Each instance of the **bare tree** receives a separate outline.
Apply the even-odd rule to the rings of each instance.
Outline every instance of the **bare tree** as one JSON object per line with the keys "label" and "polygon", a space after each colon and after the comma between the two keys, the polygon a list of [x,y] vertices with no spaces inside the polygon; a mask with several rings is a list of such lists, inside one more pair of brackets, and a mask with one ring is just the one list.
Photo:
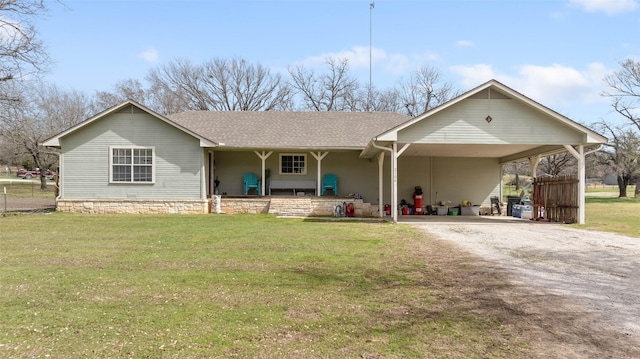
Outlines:
{"label": "bare tree", "polygon": [[43,146],[42,143],[51,136],[80,122],[88,117],[93,106],[91,100],[83,94],[75,91],[64,91],[54,86],[41,85],[41,86],[20,90],[22,100],[17,103],[2,103],[2,108],[0,112],[0,136],[18,151],[18,155],[30,157],[36,167],[41,169],[41,188],[46,188],[45,170],[53,168],[58,160],[57,153]]}
{"label": "bare tree", "polygon": [[149,102],[148,95],[148,91],[144,89],[141,82],[135,79],[126,79],[116,83],[111,91],[96,91],[96,106],[100,109],[110,108],[119,104],[127,100],[132,100],[145,105]]}
{"label": "bare tree", "polygon": [[[613,144],[608,147],[615,149],[610,157],[615,160],[616,164],[613,169],[618,176],[618,182],[621,197],[626,196],[626,186],[634,177],[628,178],[625,176],[635,176],[636,186],[635,196],[640,195],[640,175],[631,173],[633,164],[637,165],[640,160],[640,155],[637,149],[627,144],[629,143],[633,144],[637,139],[640,132],[640,62],[632,59],[628,59],[620,63],[621,69],[607,76],[604,80],[610,88],[602,94],[612,98],[612,105],[615,111],[626,119],[628,124],[634,128],[636,133],[618,128],[614,128],[601,123],[613,136]],[[626,151],[628,152],[618,154],[618,151]]]}
{"label": "bare tree", "polygon": [[601,162],[607,165],[611,173],[616,175],[619,191],[619,197],[627,197],[627,186],[634,181],[637,183],[640,178],[640,136],[634,131],[618,126],[614,126],[603,121],[598,124],[600,129],[606,132],[610,139],[610,143],[606,144],[604,149],[597,154]]}
{"label": "bare tree", "polygon": [[173,102],[177,103],[180,110],[209,110],[212,105],[204,85],[204,75],[200,67],[191,63],[190,61],[182,59],[177,59],[172,61],[168,64],[151,70],[146,78],[154,89],[158,92],[163,94]]}
{"label": "bare tree", "polygon": [[260,65],[249,65],[245,60],[236,58],[229,60],[217,58],[202,65],[196,65],[187,60],[175,60],[167,65],[152,70],[147,77],[151,87],[149,95],[157,107],[163,107],[162,112],[168,113],[189,110],[251,111],[288,110],[291,106],[291,92],[287,84],[282,80],[280,75],[274,75],[266,68]]}
{"label": "bare tree", "polygon": [[414,73],[409,78],[406,82],[401,82],[399,86],[399,97],[402,105],[407,114],[414,117],[423,113],[448,101],[459,94],[455,90],[454,92],[452,83],[444,82],[440,71],[432,67],[422,66]]}
{"label": "bare tree", "polygon": [[567,152],[563,152],[561,153],[555,154],[542,158],[539,164],[538,168],[538,172],[541,172],[546,175],[552,176],[556,176],[565,174],[569,174],[576,171],[572,171],[573,165],[577,162],[571,154]]}
{"label": "bare tree", "polygon": [[612,98],[614,110],[621,115],[640,131],[640,62],[629,59],[620,63],[621,69],[607,76],[605,80],[610,89],[602,94]]}
{"label": "bare tree", "polygon": [[[371,93],[371,104],[369,104],[370,111],[385,111],[390,112],[405,113],[404,108],[401,104],[400,93],[397,88],[390,88],[382,91],[378,90],[374,87]],[[369,95],[362,93],[361,98],[365,98]]]}
{"label": "bare tree", "polygon": [[307,69],[300,65],[288,68],[291,79],[291,85],[301,98],[302,106],[302,110],[319,111],[356,111],[362,108],[362,100],[368,98],[358,94],[359,85],[356,79],[349,74],[348,59],[342,59],[338,60],[330,58],[325,61],[328,69],[327,73],[317,74],[312,70]]}
{"label": "bare tree", "polygon": [[[28,75],[43,71],[48,62],[48,57],[41,42],[37,39],[37,32],[32,23],[34,18],[46,12],[45,2],[41,0],[0,0],[0,82],[4,82],[19,79],[23,79]],[[9,97],[7,93],[3,93],[0,98],[4,100],[15,100]]]}

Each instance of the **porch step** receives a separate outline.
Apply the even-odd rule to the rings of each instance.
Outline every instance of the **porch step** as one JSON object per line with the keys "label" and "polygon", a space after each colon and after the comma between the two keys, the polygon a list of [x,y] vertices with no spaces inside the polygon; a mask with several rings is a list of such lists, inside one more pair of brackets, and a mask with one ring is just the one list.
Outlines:
{"label": "porch step", "polygon": [[278,216],[308,216],[312,211],[312,203],[310,197],[285,197],[281,198],[275,197],[271,197],[268,213]]}

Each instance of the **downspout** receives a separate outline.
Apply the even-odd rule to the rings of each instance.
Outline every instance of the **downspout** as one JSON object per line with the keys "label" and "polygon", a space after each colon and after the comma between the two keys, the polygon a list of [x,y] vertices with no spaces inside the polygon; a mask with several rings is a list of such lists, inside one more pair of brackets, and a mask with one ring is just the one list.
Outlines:
{"label": "downspout", "polygon": [[[373,147],[382,150],[390,152],[391,163],[391,167],[393,167],[394,159],[393,149],[377,145],[375,140],[371,142]],[[394,189],[393,186],[393,168],[391,168],[390,194],[391,198],[391,202],[393,202]],[[396,207],[392,203],[391,208],[391,214],[394,223],[397,223],[397,211]],[[382,208],[383,196],[382,191],[383,193],[383,183],[380,183],[379,187],[380,198],[379,203],[380,201],[379,207]],[[382,214],[382,211],[379,212]]]}
{"label": "downspout", "polygon": [[55,153],[58,157],[58,171],[56,171],[56,183],[58,190],[58,194],[55,199],[56,201],[56,205],[57,207],[57,202],[62,198],[63,194],[62,182],[60,180],[61,176],[61,172],[60,172],[63,167],[62,165],[63,157],[62,153]]}

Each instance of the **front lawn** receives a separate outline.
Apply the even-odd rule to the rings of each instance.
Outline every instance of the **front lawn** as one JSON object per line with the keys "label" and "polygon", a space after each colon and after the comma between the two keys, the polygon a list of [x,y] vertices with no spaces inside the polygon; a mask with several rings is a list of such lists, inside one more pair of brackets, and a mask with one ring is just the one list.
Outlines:
{"label": "front lawn", "polygon": [[630,197],[626,198],[610,197],[590,197],[587,193],[585,210],[586,224],[578,226],[578,228],[597,230],[612,232],[636,237],[640,237],[640,198]]}
{"label": "front lawn", "polygon": [[[498,317],[472,306],[481,302],[476,295],[469,296],[475,265],[455,263],[455,274],[439,263],[453,257],[451,249],[443,249],[443,244],[416,232],[412,227],[382,223],[339,222],[276,218],[259,215],[221,215],[97,216],[56,213],[47,215],[13,216],[1,218],[0,289],[0,357],[115,358],[433,358],[525,358],[528,345],[505,328]],[[432,247],[428,255],[415,249],[418,242]],[[496,278],[498,288],[507,284]],[[471,301],[460,300],[468,295]]]}

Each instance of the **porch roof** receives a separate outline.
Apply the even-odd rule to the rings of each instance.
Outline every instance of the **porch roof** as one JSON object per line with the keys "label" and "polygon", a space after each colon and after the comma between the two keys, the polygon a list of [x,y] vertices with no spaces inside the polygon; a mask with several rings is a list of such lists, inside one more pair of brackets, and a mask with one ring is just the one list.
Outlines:
{"label": "porch roof", "polygon": [[166,116],[172,121],[204,137],[214,139],[219,145],[218,149],[322,149],[363,150],[372,137],[410,120],[410,117],[392,112],[330,112],[238,111],[189,111]]}

